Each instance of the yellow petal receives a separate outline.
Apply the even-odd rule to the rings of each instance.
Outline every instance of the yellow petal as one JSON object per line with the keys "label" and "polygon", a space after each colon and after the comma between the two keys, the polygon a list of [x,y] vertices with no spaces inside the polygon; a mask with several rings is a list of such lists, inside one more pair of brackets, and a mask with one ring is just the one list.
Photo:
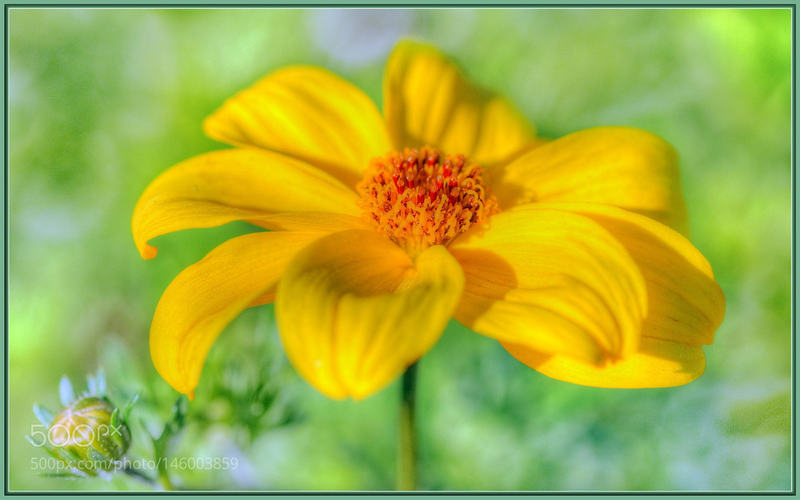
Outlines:
{"label": "yellow petal", "polygon": [[700,376],[705,368],[705,357],[701,347],[649,338],[642,338],[638,352],[616,362],[610,362],[601,367],[582,362],[565,356],[547,356],[517,345],[502,344],[513,356],[525,364],[552,378],[580,385],[609,388],[652,388],[678,386],[688,383]]}
{"label": "yellow petal", "polygon": [[470,83],[454,64],[433,47],[404,40],[396,46],[388,60],[384,76],[384,114],[390,134],[396,148],[430,146],[437,147],[450,154],[464,154],[474,161],[484,166],[504,160],[535,139],[535,131],[509,102]]}
{"label": "yellow petal", "polygon": [[577,132],[542,145],[523,155],[503,168],[492,169],[489,183],[502,208],[530,202],[571,202],[608,204],[647,215],[680,231],[685,231],[685,208],[680,186],[676,154],[668,144],[653,134],[637,129],[621,127],[600,127]]}
{"label": "yellow petal", "polygon": [[624,356],[636,350],[642,321],[647,307],[645,285],[639,270],[621,244],[599,225],[586,217],[563,211],[523,206],[490,217],[488,226],[478,227],[457,238],[449,249],[463,267],[466,280],[464,293],[455,318],[477,332],[500,340],[551,354],[560,354],[600,364],[605,358]]}
{"label": "yellow petal", "polygon": [[[146,243],[157,236],[182,229],[212,227],[236,220],[262,221],[260,225],[271,228],[270,222],[285,230],[293,220],[298,228],[309,229],[336,226],[338,221],[348,227],[347,220],[340,215],[359,216],[355,193],[332,177],[307,164],[278,154],[250,149],[235,149],[204,154],[185,161],[167,170],[150,184],[139,199],[132,218],[132,230],[135,243],[144,258],[154,258],[157,250]],[[341,214],[329,218],[325,213]],[[294,216],[278,216],[283,213],[290,213]]]}
{"label": "yellow petal", "polygon": [[715,331],[722,322],[725,309],[725,300],[721,289],[716,282],[710,265],[700,252],[684,237],[677,232],[647,217],[612,207],[586,204],[548,204],[549,207],[572,211],[591,218],[601,225],[623,244],[640,269],[646,282],[648,298],[648,314],[642,326],[642,335],[692,345],[711,344]]}
{"label": "yellow petal", "polygon": [[272,230],[308,232],[336,232],[348,229],[368,229],[372,227],[363,217],[338,213],[326,212],[281,212],[265,215],[260,215],[256,218],[246,219],[246,221],[261,227]]}
{"label": "yellow petal", "polygon": [[385,386],[426,352],[438,340],[458,301],[463,287],[463,274],[458,264],[442,246],[435,246],[423,251],[414,261],[394,243],[372,231],[351,230],[324,237],[302,251],[290,264],[278,287],[276,303],[276,314],[280,333],[286,353],[297,371],[312,385],[331,398],[363,398]]}
{"label": "yellow petal", "polygon": [[238,146],[251,146],[279,152],[302,159],[332,174],[350,186],[355,185],[371,158],[385,155],[391,147],[382,119],[373,102],[355,86],[324,69],[305,66],[294,66],[281,69],[270,74],[225,102],[223,106],[206,119],[204,126],[206,133],[212,138]]}
{"label": "yellow petal", "polygon": [[201,260],[183,270],[169,285],[157,305],[150,331],[150,351],[156,370],[177,391],[191,395],[198,383],[207,353],[222,330],[257,297],[272,290],[292,256],[319,236],[323,233],[260,232],[234,238],[220,245]]}

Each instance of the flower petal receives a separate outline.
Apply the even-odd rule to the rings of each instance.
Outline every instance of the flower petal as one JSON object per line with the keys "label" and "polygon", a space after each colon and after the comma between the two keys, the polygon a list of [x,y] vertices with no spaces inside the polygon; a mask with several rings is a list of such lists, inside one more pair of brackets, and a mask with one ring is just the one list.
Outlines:
{"label": "flower petal", "polygon": [[150,331],[150,351],[156,370],[177,391],[191,395],[198,382],[208,352],[221,331],[256,298],[273,289],[290,259],[303,247],[324,234],[322,233],[274,232],[258,232],[230,239],[213,250],[203,259],[182,271],[168,286],[157,305]]}
{"label": "flower petal", "polygon": [[209,137],[238,146],[253,146],[293,156],[315,165],[340,179],[349,186],[355,185],[371,158],[385,155],[391,146],[381,117],[373,102],[358,88],[339,77],[321,68],[306,66],[292,66],[275,71],[228,100],[204,122],[204,128]]}
{"label": "flower petal", "polygon": [[552,378],[580,385],[609,388],[647,388],[670,387],[686,384],[700,376],[705,371],[705,357],[701,347],[644,337],[641,341],[638,351],[632,355],[615,362],[611,362],[599,367],[564,356],[548,356],[517,345],[504,343],[503,346],[516,358],[525,364]]}
{"label": "flower petal", "polygon": [[442,246],[435,246],[423,251],[414,261],[394,243],[372,231],[352,230],[329,235],[309,246],[292,261],[277,289],[276,313],[280,334],[286,351],[295,368],[309,383],[328,396],[334,398],[354,397],[360,400],[386,385],[433,346],[440,336],[458,301],[463,287],[463,274],[458,264]]}
{"label": "flower petal", "polygon": [[396,148],[430,146],[437,147],[450,154],[464,154],[474,161],[485,166],[504,160],[535,139],[535,131],[506,99],[489,93],[470,83],[453,63],[431,46],[404,40],[396,46],[388,60],[383,82],[384,102],[383,109],[389,131]]}
{"label": "flower petal", "polygon": [[568,202],[608,204],[647,215],[680,231],[684,231],[686,214],[680,187],[676,153],[666,142],[651,133],[636,129],[623,127],[600,127],[574,133],[539,146],[502,168],[493,169],[489,180],[494,194],[503,208],[531,202]]}
{"label": "flower petal", "polygon": [[636,350],[642,321],[647,307],[645,285],[637,267],[625,250],[607,231],[588,218],[563,211],[544,209],[531,205],[518,207],[491,217],[487,227],[479,227],[466,233],[454,241],[449,250],[463,267],[466,279],[464,295],[456,313],[456,319],[477,332],[509,343],[520,344],[536,351],[573,357],[592,363],[602,363],[605,358],[624,356]]}
{"label": "flower petal", "polygon": [[[137,247],[144,258],[154,258],[157,250],[146,242],[157,236],[182,229],[218,226],[236,220],[260,221],[262,227],[289,228],[315,229],[316,225],[327,227],[343,224],[341,228],[350,227],[349,220],[341,215],[359,217],[355,193],[330,176],[309,165],[278,154],[250,149],[234,149],[204,154],[185,161],[167,170],[152,182],[141,196],[135,208],[132,220],[132,231]],[[329,217],[326,213],[338,214]]]}
{"label": "flower petal", "polygon": [[647,217],[612,207],[586,204],[547,204],[548,207],[572,211],[593,219],[611,233],[627,250],[641,271],[647,287],[648,301],[648,314],[642,326],[642,336],[694,345],[711,344],[716,330],[723,320],[725,309],[725,300],[721,289],[716,282],[710,265],[700,252],[684,237],[677,232]]}

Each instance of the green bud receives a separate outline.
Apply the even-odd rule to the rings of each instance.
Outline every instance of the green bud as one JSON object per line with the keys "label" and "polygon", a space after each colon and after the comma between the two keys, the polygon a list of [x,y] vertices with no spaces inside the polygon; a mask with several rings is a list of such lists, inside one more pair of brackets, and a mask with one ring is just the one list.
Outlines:
{"label": "green bud", "polygon": [[53,453],[69,467],[91,476],[97,475],[98,471],[110,471],[118,460],[122,458],[130,445],[131,439],[130,430],[120,417],[119,412],[105,397],[88,396],[79,398],[73,402],[65,409],[55,416],[49,427],[48,434]]}
{"label": "green bud", "polygon": [[112,476],[108,473],[117,466],[131,444],[131,433],[126,421],[132,407],[139,395],[133,397],[122,410],[114,406],[105,394],[105,379],[101,371],[87,379],[88,391],[77,396],[69,379],[65,375],[59,382],[59,395],[63,408],[59,413],[52,412],[40,405],[34,404],[33,411],[42,426],[47,428],[46,433],[32,430],[32,435],[25,436],[34,447],[42,447],[45,451],[65,465],[66,472],[57,472],[57,476],[76,477],[100,476],[108,479]]}

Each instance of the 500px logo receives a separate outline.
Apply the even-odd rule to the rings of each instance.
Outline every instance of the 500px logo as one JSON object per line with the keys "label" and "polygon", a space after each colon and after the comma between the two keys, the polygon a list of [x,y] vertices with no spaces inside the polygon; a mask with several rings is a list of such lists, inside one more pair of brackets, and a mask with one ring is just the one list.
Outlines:
{"label": "500px logo", "polygon": [[31,424],[30,439],[31,444],[36,447],[41,447],[46,445],[55,446],[75,445],[85,447],[91,446],[95,442],[100,439],[116,436],[123,437],[123,428],[122,424],[115,425],[109,424],[90,425],[86,424],[68,425],[58,423],[49,427],[42,424]]}

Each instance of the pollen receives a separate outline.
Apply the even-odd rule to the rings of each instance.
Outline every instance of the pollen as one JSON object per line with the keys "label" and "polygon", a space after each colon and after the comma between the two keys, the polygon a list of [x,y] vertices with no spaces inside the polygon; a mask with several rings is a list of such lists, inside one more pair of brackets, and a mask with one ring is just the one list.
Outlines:
{"label": "pollen", "polygon": [[392,152],[385,157],[373,159],[364,177],[356,187],[360,196],[359,205],[365,217],[382,233],[413,255],[432,245],[445,245],[474,225],[482,223],[497,210],[497,203],[487,190],[483,180],[481,167],[470,162],[462,155],[445,156],[436,149],[426,147],[419,149],[406,148],[402,153]]}

